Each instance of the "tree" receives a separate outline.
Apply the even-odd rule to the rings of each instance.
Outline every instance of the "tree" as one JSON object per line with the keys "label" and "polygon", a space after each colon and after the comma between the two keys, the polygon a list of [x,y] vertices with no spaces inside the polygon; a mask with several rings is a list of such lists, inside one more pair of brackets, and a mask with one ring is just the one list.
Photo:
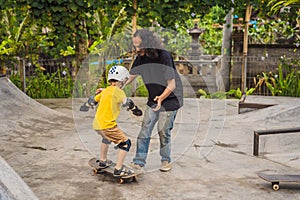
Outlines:
{"label": "tree", "polygon": [[[232,6],[232,2],[228,0],[225,4],[223,0],[208,1],[210,0],[187,0],[183,1],[177,0],[157,0],[153,1],[147,0],[142,1],[137,1],[137,8],[136,12],[137,16],[137,25],[144,27],[149,27],[155,22],[159,23],[163,27],[175,30],[175,24],[186,25],[186,21],[194,16],[204,16],[204,14],[208,13],[210,8],[217,5],[222,6],[225,10],[229,11]],[[133,16],[135,12],[133,5],[134,0],[125,0],[121,1],[117,0],[110,0],[110,5],[122,5],[125,9],[129,16]],[[107,1],[102,1],[102,3],[107,3]]]}
{"label": "tree", "polygon": [[278,13],[280,10],[281,9],[285,7],[290,7],[288,6],[294,7],[300,9],[300,0],[270,0],[268,4],[268,6],[271,6],[270,11],[272,13]]}
{"label": "tree", "polygon": [[87,55],[88,43],[88,26],[96,8],[100,7],[98,1],[93,0],[79,1],[59,0],[55,1],[51,0],[30,0],[24,1],[22,1],[23,6],[27,6],[33,18],[37,23],[41,29],[47,29],[47,34],[49,38],[53,43],[56,48],[54,48],[54,54],[59,54],[61,49],[65,49],[69,46],[75,49],[76,54],[77,72],[79,64],[83,61]]}
{"label": "tree", "polygon": [[[202,16],[209,11],[209,8],[215,5],[220,5],[224,8],[230,8],[232,5],[231,1],[224,4],[222,0],[212,1],[189,0],[185,1],[173,0],[137,1],[137,9],[133,8],[134,0],[125,0],[121,1],[117,0],[81,0],[77,1],[61,0],[54,1],[52,0],[20,0],[17,2],[13,0],[7,0],[0,5],[0,9],[7,8],[17,8],[25,13],[28,12],[30,18],[30,22],[37,24],[37,35],[46,35],[48,44],[52,44],[52,46],[44,46],[50,57],[59,57],[60,51],[68,49],[68,47],[74,48],[79,61],[86,56],[88,45],[101,38],[106,38],[108,33],[113,35],[131,20],[131,16],[137,14],[137,25],[144,27],[149,27],[156,21],[162,26],[169,29],[176,29],[175,25],[182,25],[186,26],[186,21],[193,16]],[[119,12],[123,7],[125,16],[128,18],[124,20],[114,28],[114,32],[110,32],[106,27],[111,27],[117,17],[119,17]],[[102,26],[95,26],[95,24],[100,25]]]}
{"label": "tree", "polygon": [[[0,54],[1,68],[2,70],[14,65],[20,58],[27,58],[36,59],[33,51],[37,53],[39,49],[37,44],[40,44],[43,39],[44,39],[42,35],[37,34],[37,28],[36,24],[31,22],[29,12],[25,10],[21,7],[15,6],[10,7],[4,7],[0,11],[0,23],[1,21],[0,30],[1,39],[0,42]],[[24,91],[25,89],[25,81],[23,76],[21,76],[21,84]],[[19,73],[23,75],[23,67],[22,62],[19,62],[20,66],[19,69]],[[5,6],[5,3],[0,5]]]}
{"label": "tree", "polygon": [[[274,14],[279,16],[284,20],[290,22],[291,26],[296,30],[299,32],[300,26],[300,0],[271,0],[268,4],[269,7],[270,5],[270,11],[268,12],[270,15]],[[299,34],[296,34],[296,40],[300,41],[300,37]]]}
{"label": "tree", "polygon": [[[228,91],[230,88],[230,81],[229,83],[230,77],[230,61],[228,61],[231,54],[231,46],[232,24],[232,18],[233,8],[226,16],[226,22],[223,26],[223,30],[222,49],[222,60],[220,70],[217,75],[217,81],[218,91]],[[220,81],[220,77],[222,77],[221,79]]]}

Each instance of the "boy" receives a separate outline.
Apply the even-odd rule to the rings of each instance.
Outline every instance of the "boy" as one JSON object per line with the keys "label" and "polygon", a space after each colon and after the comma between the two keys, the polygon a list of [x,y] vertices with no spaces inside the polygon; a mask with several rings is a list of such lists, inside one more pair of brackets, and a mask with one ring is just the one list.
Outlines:
{"label": "boy", "polygon": [[126,176],[134,173],[132,170],[126,169],[123,165],[126,155],[129,150],[131,146],[131,141],[126,136],[122,130],[118,128],[116,121],[120,113],[121,105],[129,107],[127,108],[133,111],[133,107],[137,108],[130,99],[127,99],[122,87],[129,77],[129,72],[125,67],[121,66],[113,66],[108,73],[108,82],[111,84],[106,89],[100,90],[102,91],[96,90],[101,93],[97,93],[93,100],[98,104],[98,105],[93,124],[93,127],[96,132],[103,137],[102,142],[100,146],[100,160],[98,161],[100,168],[104,168],[109,167],[113,162],[107,159],[107,154],[109,146],[111,142],[115,143],[119,149],[118,154],[117,162],[114,171],[114,176],[118,177],[122,176]]}

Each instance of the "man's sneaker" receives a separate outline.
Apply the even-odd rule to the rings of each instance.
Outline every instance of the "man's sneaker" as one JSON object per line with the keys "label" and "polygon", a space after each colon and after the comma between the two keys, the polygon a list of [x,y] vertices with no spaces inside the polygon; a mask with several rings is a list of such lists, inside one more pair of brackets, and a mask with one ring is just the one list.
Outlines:
{"label": "man's sneaker", "polygon": [[128,176],[134,173],[132,170],[126,169],[123,165],[122,168],[118,170],[115,168],[114,170],[114,174],[112,174],[116,177],[119,177]]}
{"label": "man's sneaker", "polygon": [[162,161],[161,168],[160,166],[160,171],[165,172],[170,171],[172,168],[171,162],[170,164],[168,161]]}
{"label": "man's sneaker", "polygon": [[109,167],[113,162],[110,160],[102,161],[100,160],[95,161],[99,164],[99,168],[102,169]]}
{"label": "man's sneaker", "polygon": [[143,166],[141,166],[137,164],[134,163],[130,163],[129,166],[131,168],[136,172],[140,172],[138,173],[143,172]]}

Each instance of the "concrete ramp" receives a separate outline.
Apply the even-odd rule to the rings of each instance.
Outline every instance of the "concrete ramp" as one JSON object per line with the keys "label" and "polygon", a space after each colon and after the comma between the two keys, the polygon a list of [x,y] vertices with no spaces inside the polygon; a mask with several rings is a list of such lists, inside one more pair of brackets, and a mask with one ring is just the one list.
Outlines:
{"label": "concrete ramp", "polygon": [[[0,171],[1,181],[0,185],[1,199],[36,199],[34,195],[43,200],[63,199],[67,200],[80,199],[128,199],[132,200],[147,199],[203,199],[208,200],[223,199],[238,200],[242,198],[262,200],[269,199],[299,199],[299,187],[292,185],[281,187],[281,191],[273,192],[271,186],[257,177],[257,173],[262,171],[295,174],[300,173],[299,134],[283,135],[262,138],[260,149],[261,156],[257,157],[252,155],[253,140],[253,131],[258,129],[287,128],[300,123],[300,98],[280,98],[280,103],[278,97],[253,97],[255,102],[260,102],[271,99],[277,105],[247,113],[237,114],[237,108],[238,100],[225,100],[186,98],[184,105],[176,118],[173,134],[174,162],[172,171],[165,173],[160,172],[156,166],[160,166],[159,155],[159,140],[155,132],[151,144],[147,172],[139,177],[137,182],[120,186],[113,180],[101,175],[93,176],[87,162],[92,156],[89,152],[99,152],[99,137],[92,129],[91,123],[93,119],[95,110],[84,112],[78,111],[82,101],[65,103],[71,116],[67,116],[66,111],[59,113],[44,106],[27,96],[17,88],[6,78],[0,78],[0,155],[6,160],[1,162]],[[120,127],[128,132],[133,144],[129,154],[128,161],[134,156],[135,148],[134,140],[138,135],[142,118],[134,118],[124,109],[125,114],[120,117]],[[55,99],[47,100],[53,109],[62,106],[65,100]],[[135,98],[136,105],[145,105],[146,98]],[[87,140],[83,140],[80,134],[84,134]],[[116,151],[112,149],[111,154],[116,155]],[[18,191],[10,190],[18,187]],[[13,167],[14,172],[7,164]],[[93,140],[96,135],[97,139]]]}
{"label": "concrete ramp", "polygon": [[52,114],[60,115],[62,114],[49,108],[45,106],[44,106],[28,96],[24,93],[11,82],[8,78],[4,77],[0,77],[0,111],[1,109],[0,115],[0,119],[2,119],[8,117],[12,115],[20,114],[22,116],[28,113],[30,114],[35,113],[41,116]]}
{"label": "concrete ramp", "polygon": [[34,133],[41,135],[46,135],[49,129],[53,128],[53,125],[58,122],[61,124],[66,121],[73,121],[71,118],[64,114],[56,111],[45,106],[39,103],[33,99],[28,96],[16,87],[9,79],[5,77],[0,77],[0,82],[0,136],[4,137],[9,135],[14,136],[21,136],[23,139],[27,133],[29,138],[33,131]]}
{"label": "concrete ramp", "polygon": [[[21,200],[37,199],[35,195],[18,174],[11,168],[9,164],[13,164],[13,166],[22,166],[26,167],[27,163],[22,160],[16,158],[18,154],[23,152],[18,152],[17,147],[26,149],[27,148],[45,149],[47,148],[32,139],[33,136],[52,137],[48,130],[51,130],[54,124],[58,122],[71,121],[71,118],[67,117],[63,114],[53,110],[43,105],[32,99],[20,90],[6,77],[0,77],[0,140],[1,144],[0,148],[0,200],[12,199]],[[17,146],[11,147],[11,141]],[[5,156],[7,160],[6,162],[1,156]]]}
{"label": "concrete ramp", "polygon": [[26,184],[14,170],[6,163],[4,159],[0,156],[0,199],[3,200],[34,200],[38,199],[28,186]]}

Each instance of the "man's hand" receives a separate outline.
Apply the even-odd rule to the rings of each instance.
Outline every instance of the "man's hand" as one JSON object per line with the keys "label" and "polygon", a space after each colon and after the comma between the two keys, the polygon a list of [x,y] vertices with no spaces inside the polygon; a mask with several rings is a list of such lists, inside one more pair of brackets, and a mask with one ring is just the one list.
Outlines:
{"label": "man's hand", "polygon": [[128,80],[124,83],[121,89],[124,89],[124,87],[131,83],[137,76],[138,75],[130,75]]}
{"label": "man's hand", "polygon": [[161,105],[164,100],[165,99],[173,92],[176,87],[176,84],[175,79],[169,79],[171,80],[167,80],[168,85],[167,86],[163,92],[160,96],[156,96],[153,100],[157,102],[157,106],[155,108],[151,108],[154,110],[152,111],[157,111],[161,109]]}
{"label": "man's hand", "polygon": [[151,108],[154,110],[152,111],[156,111],[160,110],[162,101],[160,97],[161,96],[157,96],[154,98],[154,102],[155,100],[157,102],[156,107]]}

